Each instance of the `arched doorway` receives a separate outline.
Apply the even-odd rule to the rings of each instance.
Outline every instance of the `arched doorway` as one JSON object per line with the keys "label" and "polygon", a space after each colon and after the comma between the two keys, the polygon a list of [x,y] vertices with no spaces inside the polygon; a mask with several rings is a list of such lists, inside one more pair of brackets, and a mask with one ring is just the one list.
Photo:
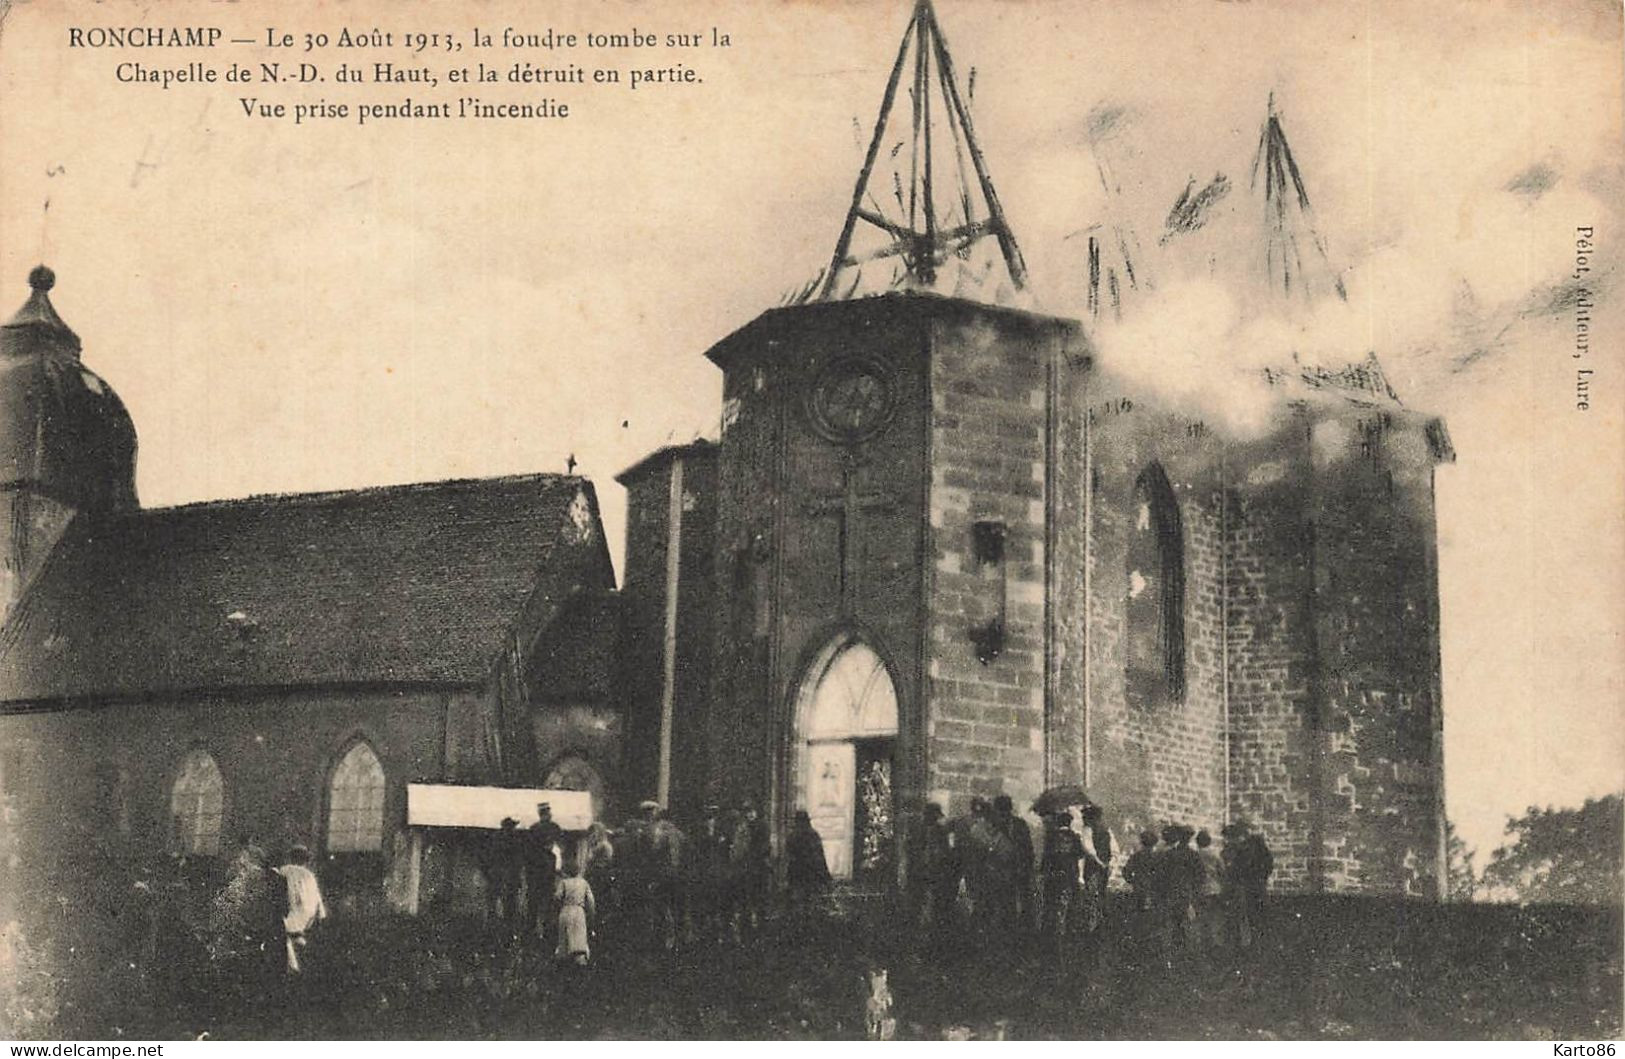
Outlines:
{"label": "arched doorway", "polygon": [[831,874],[837,878],[879,882],[892,874],[896,810],[892,793],[898,714],[896,688],[884,661],[871,647],[852,637],[841,637],[818,654],[803,681],[797,703],[795,807],[806,810],[822,838]]}

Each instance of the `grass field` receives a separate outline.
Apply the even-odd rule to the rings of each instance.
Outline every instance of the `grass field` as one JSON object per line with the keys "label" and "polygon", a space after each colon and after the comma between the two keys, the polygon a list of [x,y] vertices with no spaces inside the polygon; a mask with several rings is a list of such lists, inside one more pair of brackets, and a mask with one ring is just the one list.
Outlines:
{"label": "grass field", "polygon": [[87,1039],[262,1038],[675,1038],[840,1039],[861,1037],[866,967],[888,968],[900,1037],[1334,1039],[1341,1038],[1600,1039],[1621,1034],[1621,917],[1616,911],[1585,908],[1413,904],[1352,898],[1279,898],[1271,904],[1267,927],[1252,951],[1182,955],[1171,969],[1138,951],[1125,922],[1112,920],[1112,936],[1091,961],[1083,951],[1047,961],[1022,951],[998,952],[960,936],[938,945],[915,944],[889,907],[849,905],[800,933],[778,924],[746,945],[694,944],[673,953],[651,951],[625,930],[601,941],[595,965],[583,971],[553,967],[541,952],[469,921],[389,919],[335,923],[313,946],[310,975],[293,990],[270,966],[211,963],[197,950],[169,939],[146,967],[95,944],[34,947],[17,960],[22,976],[8,1001],[9,1035]]}

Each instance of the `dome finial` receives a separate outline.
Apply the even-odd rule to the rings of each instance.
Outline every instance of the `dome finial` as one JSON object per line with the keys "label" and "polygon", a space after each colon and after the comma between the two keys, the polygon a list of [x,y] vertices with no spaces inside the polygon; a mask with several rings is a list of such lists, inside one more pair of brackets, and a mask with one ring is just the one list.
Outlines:
{"label": "dome finial", "polygon": [[33,290],[45,292],[51,290],[54,285],[56,277],[54,271],[44,264],[40,264],[29,273],[28,280],[30,286]]}

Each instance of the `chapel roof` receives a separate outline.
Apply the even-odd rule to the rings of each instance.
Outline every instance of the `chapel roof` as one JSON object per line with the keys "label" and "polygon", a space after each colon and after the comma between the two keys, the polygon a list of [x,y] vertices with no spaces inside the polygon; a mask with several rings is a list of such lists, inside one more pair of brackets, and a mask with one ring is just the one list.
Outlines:
{"label": "chapel roof", "polygon": [[153,699],[167,694],[361,684],[478,685],[485,680],[502,641],[522,612],[546,621],[573,592],[613,587],[592,483],[571,475],[530,475],[243,499],[81,517],[74,522],[0,634],[0,703],[23,705],[81,699]]}

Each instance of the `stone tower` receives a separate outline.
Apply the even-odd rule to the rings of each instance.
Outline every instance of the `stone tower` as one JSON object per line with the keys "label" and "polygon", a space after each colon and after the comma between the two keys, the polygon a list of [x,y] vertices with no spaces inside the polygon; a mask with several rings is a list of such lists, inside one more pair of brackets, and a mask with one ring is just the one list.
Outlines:
{"label": "stone tower", "polygon": [[[659,736],[660,764],[643,766],[681,814],[707,799],[763,803],[779,837],[805,811],[837,877],[876,887],[906,876],[902,825],[931,800],[958,816],[977,798],[1009,797],[1020,813],[1048,786],[1081,783],[1125,843],[1139,830],[1176,822],[1214,830],[1246,819],[1275,849],[1278,888],[1436,897],[1442,884],[1443,768],[1433,470],[1454,456],[1442,422],[1402,406],[1374,360],[1335,369],[1292,366],[1261,374],[1261,427],[1220,428],[1099,366],[1082,323],[1022,308],[1025,268],[954,86],[952,63],[928,0],[919,0],[888,84],[872,144],[831,264],[786,307],[766,312],[707,351],[723,374],[722,436],[716,448],[657,454],[628,473],[630,545],[652,553],[628,564],[629,649],[671,679],[632,707]],[[877,178],[878,146],[910,69],[914,143],[895,173]],[[967,148],[956,202],[939,213],[931,194],[956,159],[930,164],[932,114]],[[1299,180],[1272,108],[1259,152],[1272,173]],[[1273,226],[1308,206],[1302,187],[1264,183]],[[1295,271],[1265,278],[1298,296],[1313,288]],[[695,533],[691,519],[714,511],[713,533]],[[709,591],[686,579],[709,568]]]}
{"label": "stone tower", "polygon": [[1054,506],[1068,462],[1059,454],[1061,405],[1084,365],[1084,338],[1076,322],[926,293],[900,294],[770,311],[708,352],[724,373],[725,426],[720,447],[715,613],[718,619],[710,766],[725,792],[764,800],[782,825],[797,810],[809,811],[839,876],[895,868],[892,820],[930,798],[962,810],[974,795],[1009,794],[1024,807],[1046,785],[1046,682],[1052,679],[1059,614],[1070,598],[1051,591]]}
{"label": "stone tower", "polygon": [[77,514],[90,515],[137,506],[134,479],[136,436],[132,421],[115,392],[81,361],[81,341],[57,314],[48,296],[56,277],[42,265],[29,274],[30,297],[9,323],[0,328],[0,521],[0,622],[8,614],[39,570],[67,523]]}

